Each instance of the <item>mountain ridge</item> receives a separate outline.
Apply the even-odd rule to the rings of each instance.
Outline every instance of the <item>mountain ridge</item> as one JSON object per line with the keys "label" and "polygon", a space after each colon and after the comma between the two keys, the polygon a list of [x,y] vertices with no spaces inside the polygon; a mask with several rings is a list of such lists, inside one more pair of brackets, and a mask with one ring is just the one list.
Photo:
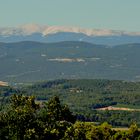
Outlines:
{"label": "mountain ridge", "polygon": [[15,27],[6,27],[0,28],[0,42],[11,42],[30,41],[45,42],[50,43],[54,42],[71,41],[81,41],[96,44],[115,45],[131,43],[140,43],[140,32],[132,32],[120,31],[112,30],[92,29],[86,29],[77,27],[55,26],[50,26],[44,25],[42,26],[34,24],[28,24],[30,25],[26,25]]}
{"label": "mountain ridge", "polygon": [[[109,48],[116,47],[123,47],[121,46],[126,47],[124,46],[129,47],[140,46],[140,43],[127,43],[116,45],[110,45],[100,44],[96,44],[84,41],[66,41],[52,42],[44,42],[34,41],[30,41],[26,40],[28,41],[24,41],[10,42],[0,42],[0,45],[4,45],[8,44],[6,45],[11,44],[25,44],[23,43],[27,44],[26,43],[30,44],[34,43],[32,44],[44,44],[45,45],[58,44],[73,43],[81,43],[86,44],[93,45],[101,47],[105,47]],[[19,46],[20,48],[20,45]]]}
{"label": "mountain ridge", "polygon": [[48,43],[25,42],[19,43],[8,43],[0,45],[0,65],[1,63],[0,76],[2,81],[13,82],[30,82],[46,80],[57,79],[99,79],[127,80],[130,81],[140,81],[140,73],[139,75],[140,68],[140,64],[138,60],[140,59],[140,44],[135,44],[121,45],[112,47],[104,45],[99,45],[83,42],[76,42],[68,41],[70,42]]}
{"label": "mountain ridge", "polygon": [[140,32],[130,32],[118,30],[104,29],[94,29],[90,28],[92,29],[85,28],[65,26],[55,26],[41,25],[43,26],[36,24],[25,24],[25,25],[14,27],[0,27],[0,35],[6,36],[11,35],[30,35],[34,33],[40,33],[44,36],[46,36],[50,34],[54,34],[60,32],[69,32],[78,33],[82,33],[88,36],[105,36],[120,35],[118,36],[123,35],[129,35],[133,36],[136,35],[140,35]]}

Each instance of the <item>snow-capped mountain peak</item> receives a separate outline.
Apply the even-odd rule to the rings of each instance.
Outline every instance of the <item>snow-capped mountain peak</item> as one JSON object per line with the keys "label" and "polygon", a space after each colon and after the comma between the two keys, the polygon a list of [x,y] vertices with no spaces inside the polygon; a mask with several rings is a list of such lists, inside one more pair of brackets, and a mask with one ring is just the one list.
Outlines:
{"label": "snow-capped mountain peak", "polygon": [[44,36],[46,36],[50,34],[54,34],[60,32],[67,32],[76,33],[80,33],[84,34],[88,36],[110,36],[117,35],[115,36],[122,35],[140,35],[140,32],[132,32],[120,31],[105,29],[88,29],[76,27],[59,26],[51,26],[43,25],[43,26],[36,24],[28,24],[24,25],[16,27],[0,27],[0,35],[2,36],[19,35],[24,35],[24,36],[33,34],[34,33],[40,33]]}

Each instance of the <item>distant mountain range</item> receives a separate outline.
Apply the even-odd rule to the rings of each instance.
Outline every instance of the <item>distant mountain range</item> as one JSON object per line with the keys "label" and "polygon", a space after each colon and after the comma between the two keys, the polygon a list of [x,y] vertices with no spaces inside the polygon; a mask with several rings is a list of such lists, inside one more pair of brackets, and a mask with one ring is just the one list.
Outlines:
{"label": "distant mountain range", "polygon": [[67,79],[72,78],[77,79],[81,78],[82,79],[106,79],[121,80],[140,81],[140,44],[129,44],[113,46],[103,45],[97,45],[89,43],[83,42],[72,41],[55,43],[49,43],[31,42],[25,41],[27,42],[9,43],[0,43],[0,80],[10,82],[32,82],[46,80],[66,78]]}
{"label": "distant mountain range", "polygon": [[52,42],[71,41],[82,41],[97,44],[114,45],[130,43],[140,43],[140,32],[131,32],[121,31],[111,30],[91,29],[85,29],[77,27],[72,27],[54,26],[50,26],[44,25],[46,26],[42,26],[35,24],[29,24],[25,25],[16,27],[6,27],[0,28],[0,42],[13,42],[28,41],[32,41],[45,42],[49,43]]}

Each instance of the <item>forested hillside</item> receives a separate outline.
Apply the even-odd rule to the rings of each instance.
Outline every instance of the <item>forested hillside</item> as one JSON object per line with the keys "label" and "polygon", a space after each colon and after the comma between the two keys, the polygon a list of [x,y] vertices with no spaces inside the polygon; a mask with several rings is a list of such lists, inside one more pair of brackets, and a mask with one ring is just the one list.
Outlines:
{"label": "forested hillside", "polygon": [[135,123],[131,124],[130,128],[127,130],[117,130],[113,129],[111,125],[104,123],[100,125],[96,125],[95,123],[76,122],[76,117],[69,109],[67,105],[65,105],[61,104],[59,98],[55,96],[48,101],[42,104],[38,104],[35,102],[35,98],[32,96],[13,95],[10,99],[10,103],[6,110],[2,110],[0,113],[0,139],[4,140],[8,139],[9,140],[46,140],[44,139],[51,140],[120,140],[118,139],[136,140],[140,139],[140,132],[136,124]]}
{"label": "forested hillside", "polygon": [[[100,123],[106,121],[114,126],[129,126],[132,122],[136,122],[140,127],[140,83],[138,82],[115,81],[105,80],[85,80],[87,79],[79,80],[67,80],[61,79],[63,80],[57,80],[37,83],[29,86],[22,86],[12,88],[6,87],[1,87],[0,89],[1,101],[5,102],[9,102],[8,101],[9,96],[15,93],[18,94],[28,95],[32,95],[36,97],[36,102],[41,103],[46,101],[52,97],[54,96],[58,96],[62,102],[62,103],[67,104],[70,108],[70,110],[74,112],[77,116],[78,121],[79,120],[86,121],[92,121]],[[98,110],[99,108],[108,107],[108,106],[119,107],[120,107],[120,110],[109,110],[101,111],[103,110]],[[135,109],[133,110],[121,110],[122,106],[123,107],[130,109]]]}
{"label": "forested hillside", "polygon": [[5,81],[11,83],[19,82],[23,83],[28,82],[34,82],[43,80],[62,79],[83,79],[81,78],[88,79],[104,79],[123,80],[136,81],[140,81],[140,73],[139,75],[140,68],[140,64],[138,60],[140,59],[140,44],[127,44],[116,46],[99,45],[82,42],[75,42],[71,41],[67,42],[49,43],[31,42],[27,42],[7,43],[0,43],[0,75],[1,81]]}

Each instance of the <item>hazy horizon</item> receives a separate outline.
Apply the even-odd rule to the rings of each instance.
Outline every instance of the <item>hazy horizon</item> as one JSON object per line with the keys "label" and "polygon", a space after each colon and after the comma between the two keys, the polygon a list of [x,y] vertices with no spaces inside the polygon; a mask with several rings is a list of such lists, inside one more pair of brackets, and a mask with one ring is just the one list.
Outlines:
{"label": "hazy horizon", "polygon": [[83,1],[79,0],[75,1],[73,0],[69,1],[65,0],[57,1],[51,0],[41,0],[43,1],[35,0],[37,1],[32,0],[28,1],[26,0],[22,1],[18,0],[11,1],[5,0],[0,0],[1,4],[0,5],[0,14],[1,20],[0,27],[13,27],[30,23],[33,23],[41,25],[58,26],[70,26],[93,29],[104,29],[119,30],[139,32],[140,30],[140,22],[139,15],[140,11],[139,4],[140,6],[140,1],[136,0],[129,0],[125,1],[119,0],[107,0],[109,1],[94,0],[90,1],[90,0]]}

